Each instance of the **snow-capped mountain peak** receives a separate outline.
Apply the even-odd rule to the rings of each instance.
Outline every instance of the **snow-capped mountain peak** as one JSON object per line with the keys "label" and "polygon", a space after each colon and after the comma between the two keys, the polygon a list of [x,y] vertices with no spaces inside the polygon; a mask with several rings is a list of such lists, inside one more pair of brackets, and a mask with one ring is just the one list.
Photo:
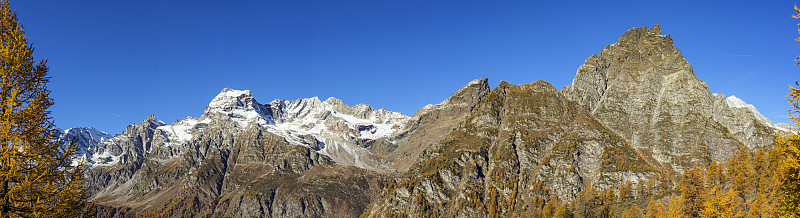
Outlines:
{"label": "snow-capped mountain peak", "polygon": [[265,106],[258,103],[249,90],[236,90],[228,88],[224,88],[217,96],[213,98],[204,111],[204,117],[210,116],[216,113],[222,114],[230,117],[244,126],[251,122],[255,122],[260,125],[267,125],[273,123],[269,109]]}
{"label": "snow-capped mountain peak", "polygon": [[73,136],[77,140],[85,140],[90,143],[85,144],[96,144],[104,140],[112,137],[112,135],[102,131],[98,130],[93,127],[80,127],[76,128],[70,128],[63,131],[61,136],[60,134],[60,139],[65,140],[72,140]]}
{"label": "snow-capped mountain peak", "polygon": [[732,108],[745,108],[752,112],[757,120],[763,123],[768,126],[774,126],[773,122],[769,119],[764,116],[756,109],[754,105],[750,104],[748,104],[741,99],[735,96],[736,95],[732,95],[726,98],[726,100],[727,104]]}
{"label": "snow-capped mountain peak", "polygon": [[[288,143],[306,146],[326,155],[343,164],[365,167],[375,165],[366,163],[372,162],[361,144],[384,137],[391,137],[403,130],[410,117],[403,114],[382,109],[375,109],[366,104],[346,105],[340,100],[332,97],[322,102],[318,97],[293,100],[274,100],[266,104],[259,104],[249,90],[237,90],[225,88],[207,104],[202,117],[187,117],[171,124],[167,124],[151,115],[139,125],[130,125],[125,133],[112,137],[97,130],[87,130],[90,141],[83,142],[86,146],[83,150],[81,160],[86,161],[90,167],[111,165],[128,161],[125,154],[157,155],[164,160],[174,157],[190,147],[191,140],[208,125],[214,125],[216,119],[230,119],[238,124],[233,131],[255,124],[283,137]],[[131,135],[151,137],[133,150],[126,148],[131,139],[136,138]]]}
{"label": "snow-capped mountain peak", "polygon": [[77,157],[73,160],[73,164],[76,165],[81,161],[85,163],[90,160],[95,151],[98,144],[113,137],[109,134],[91,127],[80,127],[76,128],[71,128],[64,130],[57,129],[58,139],[64,146],[74,143],[79,147]]}

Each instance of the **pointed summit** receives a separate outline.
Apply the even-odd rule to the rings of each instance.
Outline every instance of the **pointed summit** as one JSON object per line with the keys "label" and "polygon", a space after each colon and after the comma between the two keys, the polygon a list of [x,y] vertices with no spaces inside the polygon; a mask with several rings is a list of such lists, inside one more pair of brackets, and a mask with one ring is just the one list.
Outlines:
{"label": "pointed summit", "polygon": [[662,35],[662,31],[658,23],[654,23],[656,24],[651,28],[650,28],[648,32],[651,33],[653,33],[658,35]]}
{"label": "pointed summit", "polygon": [[482,78],[480,79],[476,79],[471,81],[454,93],[447,99],[442,102],[441,105],[448,104],[458,104],[477,105],[481,98],[490,92],[490,88],[488,84],[488,78]]}
{"label": "pointed summit", "polygon": [[228,88],[225,88],[209,103],[204,112],[206,114],[215,112],[228,113],[236,109],[255,109],[259,105],[253,97],[250,90],[236,90]]}
{"label": "pointed summit", "polygon": [[216,113],[222,114],[232,118],[241,124],[244,125],[249,122],[255,121],[260,124],[264,124],[271,123],[271,118],[270,113],[267,107],[258,103],[252,95],[250,90],[236,90],[228,88],[225,88],[210,102],[204,111],[204,116],[210,116]]}
{"label": "pointed summit", "polygon": [[147,126],[154,128],[160,126],[166,125],[164,122],[156,118],[154,114],[150,114],[147,119],[142,122],[142,125]]}
{"label": "pointed summit", "polygon": [[[721,115],[714,117],[709,109],[716,105],[717,99],[723,104],[724,99],[714,97],[704,82],[696,77],[691,66],[675,46],[671,37],[663,34],[657,22],[652,28],[636,27],[629,30],[614,44],[607,46],[598,54],[590,56],[578,69],[572,84],[562,91],[567,98],[583,106],[585,110],[593,115],[607,127],[623,137],[636,149],[646,149],[647,158],[655,165],[661,165],[651,160],[681,160],[664,165],[667,171],[678,172],[691,168],[693,164],[709,160],[726,161],[743,142],[759,142],[747,144],[748,147],[759,147],[770,140],[748,140],[753,134],[739,130],[735,122],[720,122],[716,120],[734,120]],[[698,152],[686,155],[683,151],[706,151],[714,152]],[[765,127],[765,135],[773,134]],[[723,131],[721,127],[728,128]]]}

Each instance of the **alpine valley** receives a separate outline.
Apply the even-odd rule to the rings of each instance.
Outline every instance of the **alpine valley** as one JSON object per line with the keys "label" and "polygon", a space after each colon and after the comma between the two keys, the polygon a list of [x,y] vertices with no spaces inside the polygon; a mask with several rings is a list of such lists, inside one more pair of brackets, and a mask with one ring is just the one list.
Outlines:
{"label": "alpine valley", "polygon": [[619,190],[624,184],[656,190],[673,189],[687,170],[713,162],[730,160],[739,149],[757,149],[775,146],[775,137],[792,131],[789,124],[775,124],[739,98],[710,92],[706,83],[698,79],[689,63],[657,24],[650,28],[638,27],[628,30],[614,43],[591,55],[578,68],[572,84],[559,89],[544,81],[515,85],[503,81],[491,90],[486,78],[470,81],[439,104],[424,106],[412,116],[360,104],[351,106],[336,98],[283,100],[261,103],[247,90],[224,89],[209,102],[202,115],[166,123],[152,116],[114,136],[90,127],[61,130],[59,137],[64,141],[73,141],[80,146],[80,155],[73,161],[86,163],[85,187],[100,217],[359,217],[427,216],[440,217],[506,217],[528,215],[546,199],[564,203],[576,202],[584,190]]}

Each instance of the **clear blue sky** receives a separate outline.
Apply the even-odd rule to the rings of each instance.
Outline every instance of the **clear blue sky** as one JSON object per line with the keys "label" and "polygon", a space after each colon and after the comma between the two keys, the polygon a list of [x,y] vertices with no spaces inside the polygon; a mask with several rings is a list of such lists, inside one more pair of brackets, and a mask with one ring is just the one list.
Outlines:
{"label": "clear blue sky", "polygon": [[517,85],[543,79],[560,88],[570,83],[577,69],[589,55],[612,43],[629,28],[659,23],[692,65],[698,77],[706,81],[712,92],[735,95],[754,105],[766,116],[776,122],[788,122],[786,96],[790,84],[800,77],[800,67],[794,66],[793,60],[800,52],[796,20],[791,18],[793,1],[556,1],[261,1],[72,1],[12,0],[12,9],[17,12],[38,58],[48,59],[52,79],[49,85],[56,103],[51,109],[58,127],[92,126],[112,134],[122,132],[127,125],[140,122],[151,113],[168,123],[187,116],[199,116],[208,102],[223,88],[249,89],[262,104],[275,99],[293,99],[319,96],[322,100],[333,95],[351,105],[362,103],[411,115],[424,105],[438,103],[473,78],[489,77],[492,88],[503,79]]}

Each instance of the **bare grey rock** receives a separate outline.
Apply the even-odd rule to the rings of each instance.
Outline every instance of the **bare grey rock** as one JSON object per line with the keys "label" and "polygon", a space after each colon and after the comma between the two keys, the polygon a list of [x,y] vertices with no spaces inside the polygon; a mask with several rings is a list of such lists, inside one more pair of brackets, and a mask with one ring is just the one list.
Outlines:
{"label": "bare grey rock", "polygon": [[383,153],[388,153],[394,169],[398,172],[406,172],[423,151],[430,149],[446,137],[462,120],[466,118],[469,114],[490,91],[487,78],[482,78],[471,81],[455,92],[451,96],[440,103],[435,105],[428,105],[417,111],[411,118],[403,132],[399,134],[396,140],[399,145],[390,151]]}
{"label": "bare grey rock", "polygon": [[670,35],[662,35],[660,27],[656,24],[653,28],[637,27],[629,30],[615,43],[607,46],[598,54],[592,54],[578,70],[572,84],[560,90],[564,95],[581,105],[604,124],[622,137],[645,155],[649,163],[679,173],[688,168],[711,161],[723,161],[729,159],[739,146],[759,147],[771,144],[771,134],[775,133],[775,129],[757,121],[752,115],[737,109],[731,109],[719,98],[714,96],[703,81],[697,79],[691,66],[674,45]]}
{"label": "bare grey rock", "polygon": [[506,216],[524,213],[524,208],[531,206],[540,198],[548,199],[552,197],[567,202],[589,187],[603,188],[616,187],[625,182],[640,183],[660,173],[623,139],[604,126],[581,106],[565,98],[551,85],[543,80],[523,85],[513,85],[503,82],[480,101],[467,118],[456,127],[440,144],[424,154],[411,168],[408,172],[391,182],[372,205],[365,215],[389,217],[396,213],[402,213],[414,217],[426,216],[461,217]]}

